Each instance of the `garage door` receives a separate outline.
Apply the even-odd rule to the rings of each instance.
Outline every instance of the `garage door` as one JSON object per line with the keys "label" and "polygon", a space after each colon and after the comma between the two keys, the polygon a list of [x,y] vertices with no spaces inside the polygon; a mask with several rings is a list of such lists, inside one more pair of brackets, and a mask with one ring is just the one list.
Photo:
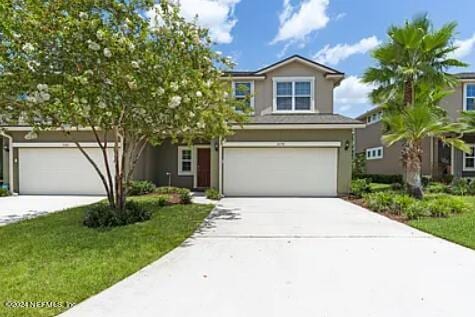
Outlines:
{"label": "garage door", "polygon": [[[101,180],[97,173],[81,152],[76,148],[19,148],[19,191],[21,194],[81,195],[104,195],[105,191]],[[85,148],[87,152],[102,169],[104,169],[103,158],[102,153],[99,148]],[[109,156],[111,161],[113,161],[112,151]]]}
{"label": "garage door", "polygon": [[223,157],[223,194],[230,196],[337,196],[337,148],[285,148],[224,148]]}

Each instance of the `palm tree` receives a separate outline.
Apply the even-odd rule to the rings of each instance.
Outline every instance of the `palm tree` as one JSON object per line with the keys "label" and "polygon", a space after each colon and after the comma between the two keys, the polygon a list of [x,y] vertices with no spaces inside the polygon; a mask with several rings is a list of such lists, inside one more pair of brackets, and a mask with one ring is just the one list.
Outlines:
{"label": "palm tree", "polygon": [[471,111],[465,111],[462,113],[461,122],[465,124],[465,131],[463,132],[470,133],[474,133],[475,131],[475,112]]}
{"label": "palm tree", "polygon": [[392,25],[387,32],[389,40],[373,51],[372,55],[377,61],[377,66],[368,68],[363,77],[363,82],[375,84],[377,88],[370,94],[374,104],[386,104],[390,99],[399,98],[398,105],[403,107],[414,105],[415,95],[418,91],[418,85],[424,82],[434,86],[452,88],[456,83],[456,78],[446,71],[452,67],[466,67],[465,63],[451,57],[456,48],[453,44],[454,33],[456,26],[454,22],[446,24],[436,31],[426,14],[415,18],[411,21],[406,21],[402,27]]}
{"label": "palm tree", "polygon": [[465,132],[465,124],[450,122],[442,109],[438,108],[437,103],[444,97],[451,92],[447,91],[441,91],[436,89],[423,92],[417,97],[413,106],[404,108],[399,112],[391,112],[385,115],[382,120],[388,128],[388,132],[383,135],[382,139],[385,144],[389,146],[401,141],[405,144],[406,174],[406,182],[409,193],[416,198],[422,198],[423,194],[421,178],[422,151],[422,141],[428,137],[433,137],[443,142],[463,151],[469,151],[468,147],[460,138],[461,133]]}

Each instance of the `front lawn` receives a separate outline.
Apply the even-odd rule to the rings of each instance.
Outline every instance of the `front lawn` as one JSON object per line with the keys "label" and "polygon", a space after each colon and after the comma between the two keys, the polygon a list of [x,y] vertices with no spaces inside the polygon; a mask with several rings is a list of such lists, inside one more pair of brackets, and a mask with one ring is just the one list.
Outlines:
{"label": "front lawn", "polygon": [[82,225],[86,207],[79,207],[10,225],[0,227],[0,316],[53,316],[67,309],[63,307],[51,308],[10,308],[10,302],[26,301],[35,302],[78,303],[112,285],[162,256],[179,245],[194,232],[214,206],[210,205],[177,205],[158,207],[158,196],[144,196],[133,199],[149,206],[153,212],[151,220],[131,225],[104,230],[91,229]]}
{"label": "front lawn", "polygon": [[462,214],[453,216],[446,218],[425,218],[409,221],[409,225],[426,232],[454,242],[466,246],[475,250],[475,196],[464,196],[463,199],[473,207],[468,211]]}

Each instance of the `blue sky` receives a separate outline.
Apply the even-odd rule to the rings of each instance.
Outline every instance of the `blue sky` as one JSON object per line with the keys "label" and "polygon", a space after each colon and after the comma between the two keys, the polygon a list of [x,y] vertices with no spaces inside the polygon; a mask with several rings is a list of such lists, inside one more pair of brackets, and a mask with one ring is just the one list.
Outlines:
{"label": "blue sky", "polygon": [[390,24],[399,24],[417,14],[428,13],[436,27],[453,20],[458,23],[457,44],[461,46],[457,53],[457,57],[473,65],[461,71],[475,71],[475,2],[471,0],[284,0],[180,0],[183,15],[190,17],[198,14],[199,23],[209,28],[212,37],[217,42],[216,49],[233,58],[237,64],[236,70],[252,70],[257,69],[293,54],[298,54],[317,60],[346,73],[347,78],[335,92],[335,112],[354,117],[372,107],[366,97],[371,88],[361,83],[358,78],[373,62],[368,52],[386,38],[386,30]]}

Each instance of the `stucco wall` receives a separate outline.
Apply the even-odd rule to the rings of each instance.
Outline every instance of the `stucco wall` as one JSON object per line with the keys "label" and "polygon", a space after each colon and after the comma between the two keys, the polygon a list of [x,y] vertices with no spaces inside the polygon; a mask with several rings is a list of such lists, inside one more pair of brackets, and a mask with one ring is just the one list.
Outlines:
{"label": "stucco wall", "polygon": [[[338,166],[337,185],[338,194],[342,195],[348,193],[350,189],[351,179],[351,171],[352,151],[351,147],[352,141],[352,130],[348,129],[322,130],[319,129],[315,130],[242,130],[238,131],[233,135],[227,138],[227,141],[313,141],[339,141],[342,145],[338,151]],[[344,148],[347,140],[350,146],[346,151]]]}
{"label": "stucco wall", "polygon": [[[402,143],[399,142],[389,147],[387,146],[383,146],[381,139],[383,132],[383,127],[381,122],[366,125],[366,128],[360,129],[356,129],[355,136],[355,153],[366,153],[366,149],[382,146],[384,147],[382,159],[366,160],[366,169],[368,174],[380,174],[389,175],[402,174],[403,170],[402,171],[401,155]],[[422,175],[432,175],[431,153],[435,150],[431,148],[431,139],[427,138],[423,142],[422,171]]]}
{"label": "stucco wall", "polygon": [[459,83],[453,90],[453,93],[447,96],[440,102],[440,106],[447,111],[448,116],[452,121],[456,121],[460,116],[463,109],[463,83]]}
{"label": "stucco wall", "polygon": [[254,95],[255,115],[263,115],[272,113],[273,105],[273,77],[315,77],[314,88],[315,110],[321,113],[333,113],[333,95],[334,81],[324,78],[324,72],[319,71],[314,68],[297,61],[295,61],[278,68],[265,74],[266,78],[265,80],[254,80]]}

